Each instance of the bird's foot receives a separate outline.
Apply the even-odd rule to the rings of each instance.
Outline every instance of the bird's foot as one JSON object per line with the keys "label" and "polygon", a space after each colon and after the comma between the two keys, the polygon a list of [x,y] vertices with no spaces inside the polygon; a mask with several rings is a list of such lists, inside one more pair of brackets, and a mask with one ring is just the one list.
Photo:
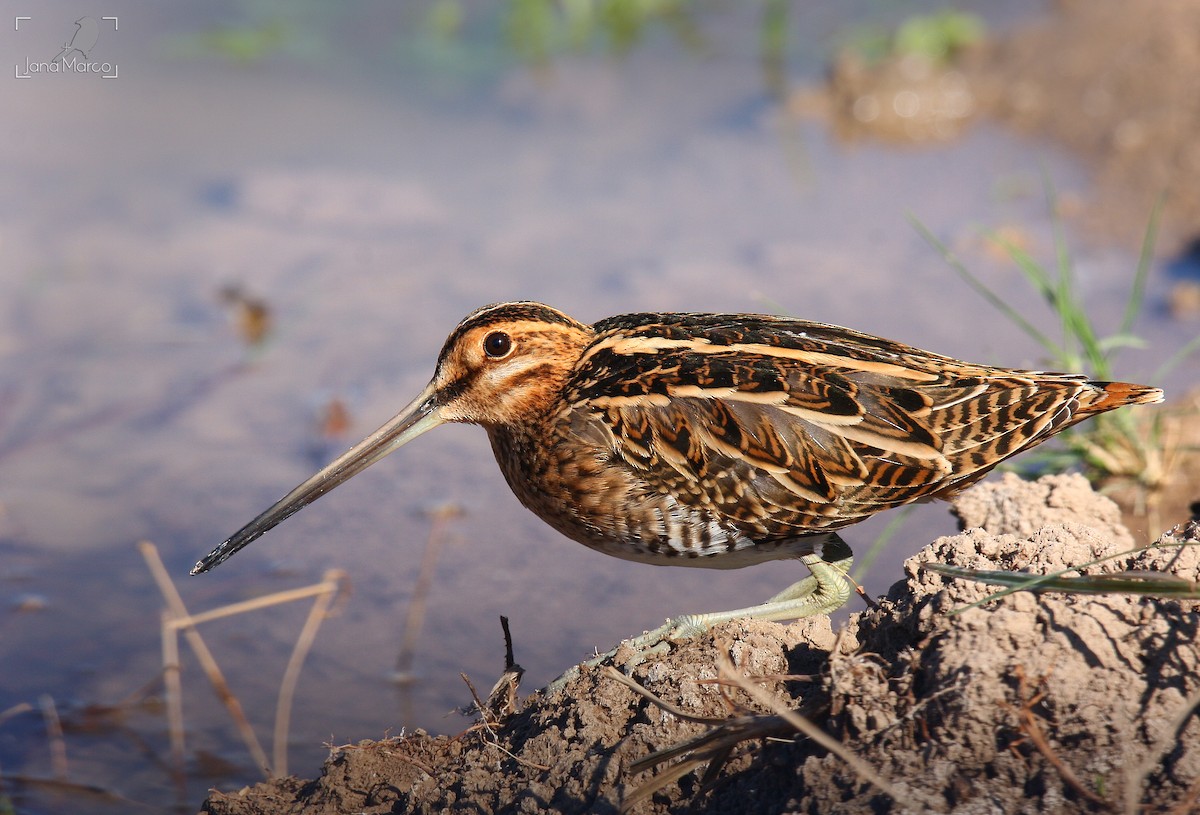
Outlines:
{"label": "bird's foot", "polygon": [[735,619],[752,618],[767,620],[786,620],[831,613],[846,603],[852,590],[847,576],[853,560],[851,550],[835,536],[820,552],[801,557],[812,573],[760,605],[715,613],[683,615],[669,620],[658,628],[622,642],[616,647],[570,668],[546,687],[548,693],[556,692],[579,675],[582,669],[613,663],[627,674],[651,657],[667,655],[673,644],[699,637],[716,625]]}
{"label": "bird's foot", "polygon": [[651,657],[668,655],[673,643],[695,638],[705,633],[710,626],[704,626],[701,618],[707,615],[683,615],[669,620],[660,627],[623,641],[614,648],[599,654],[569,669],[548,685],[546,689],[547,693],[555,693],[569,682],[578,677],[583,669],[599,667],[604,664],[614,664],[627,674],[631,674],[633,669]]}

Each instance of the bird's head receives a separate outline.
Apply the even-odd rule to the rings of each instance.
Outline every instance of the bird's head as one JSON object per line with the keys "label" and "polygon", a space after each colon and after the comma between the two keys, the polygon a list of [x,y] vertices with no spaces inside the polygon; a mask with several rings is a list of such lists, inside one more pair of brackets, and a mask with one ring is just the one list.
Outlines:
{"label": "bird's head", "polygon": [[591,328],[546,305],[529,302],[514,302],[486,306],[468,315],[449,336],[441,350],[433,378],[420,394],[395,417],[284,497],[211,552],[193,568],[192,575],[208,571],[300,509],[428,430],[447,422],[475,423],[488,428],[524,425],[547,410],[558,395],[576,360],[593,335]]}
{"label": "bird's head", "polygon": [[557,397],[576,360],[593,335],[589,327],[548,306],[529,302],[516,302],[483,307],[465,318],[447,339],[440,353],[434,377],[422,395],[431,401],[440,421],[473,423],[488,427],[524,424],[546,411]]}

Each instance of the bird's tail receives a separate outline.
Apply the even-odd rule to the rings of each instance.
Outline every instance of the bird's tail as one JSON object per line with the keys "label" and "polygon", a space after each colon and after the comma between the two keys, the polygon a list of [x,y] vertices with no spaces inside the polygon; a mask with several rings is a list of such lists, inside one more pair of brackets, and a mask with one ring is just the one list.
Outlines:
{"label": "bird's tail", "polygon": [[1113,410],[1125,406],[1158,403],[1163,401],[1165,393],[1159,388],[1123,382],[1090,382],[1092,388],[1079,395],[1079,406],[1076,412],[1076,416],[1084,416]]}

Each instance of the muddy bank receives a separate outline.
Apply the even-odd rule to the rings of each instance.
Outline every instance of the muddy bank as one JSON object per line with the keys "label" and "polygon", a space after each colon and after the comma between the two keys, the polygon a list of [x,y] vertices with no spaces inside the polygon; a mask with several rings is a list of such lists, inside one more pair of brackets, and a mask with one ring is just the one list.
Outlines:
{"label": "muddy bank", "polygon": [[1200,29],[1200,0],[1162,0],[1151,7],[1117,0],[1059,0],[1051,17],[1020,29],[987,47],[974,72],[981,109],[1023,130],[1054,137],[1087,160],[1095,170],[1095,201],[1090,201],[1081,214],[1097,235],[1113,235],[1134,245],[1142,239],[1150,211],[1161,195],[1166,230],[1161,248],[1172,254],[1185,242],[1197,239],[1200,220],[1200,144],[1200,95],[1195,91],[1200,62],[1197,34]]}
{"label": "muddy bank", "polygon": [[[967,567],[1054,571],[1132,547],[1117,508],[1076,476],[1051,476],[1030,484],[1008,475],[971,490],[956,503],[967,532],[938,540],[906,563],[906,579],[896,584],[877,609],[857,613],[836,633],[825,618],[788,625],[738,620],[633,669],[632,678],[683,714],[715,720],[698,724],[662,709],[601,670],[589,671],[554,696],[531,695],[521,711],[453,737],[418,734],[337,748],[316,780],[289,778],[230,793],[213,793],[202,810],[211,815],[266,813],[504,812],[617,812],[620,804],[684,758],[679,756],[649,771],[631,772],[631,762],[690,739],[707,761],[637,802],[634,812],[1090,812],[1106,806],[1184,811],[1200,790],[1200,724],[1191,706],[1200,689],[1200,658],[1195,649],[1198,603],[1111,596],[1013,595],[950,617],[949,613],[996,590],[970,582],[945,580],[921,566],[931,560]],[[1200,579],[1200,548],[1168,547],[1086,570],[1167,569],[1190,581]],[[880,777],[890,794],[775,716],[779,708],[799,709]],[[719,678],[725,660],[775,700],[768,706]],[[1164,541],[1200,538],[1195,524]]]}
{"label": "muddy bank", "polygon": [[1143,5],[1115,0],[1059,0],[1045,17],[967,47],[944,65],[916,55],[897,55],[873,62],[849,48],[835,57],[825,87],[799,89],[788,103],[792,112],[826,119],[843,139],[874,138],[898,142],[936,142],[956,138],[971,124],[985,118],[1000,121],[1023,132],[1055,139],[1092,167],[1094,183],[1085,200],[1061,199],[1061,212],[1084,224],[1097,240],[1116,239],[1132,247],[1141,243],[1155,201],[1163,200],[1161,251],[1173,255],[1197,240],[1200,215],[1200,98],[1194,77],[1200,76],[1200,48],[1196,48],[1196,32],[1200,30],[1200,0],[1161,0],[1149,14]]}

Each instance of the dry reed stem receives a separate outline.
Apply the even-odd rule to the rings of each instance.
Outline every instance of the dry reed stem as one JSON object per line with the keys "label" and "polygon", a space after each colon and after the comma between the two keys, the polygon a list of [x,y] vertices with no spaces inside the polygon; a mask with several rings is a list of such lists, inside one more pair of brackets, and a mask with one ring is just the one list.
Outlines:
{"label": "dry reed stem", "polygon": [[346,594],[348,583],[345,572],[336,569],[326,572],[321,582],[300,588],[284,590],[268,595],[226,605],[207,611],[174,619],[173,625],[177,628],[184,628],[273,606],[313,597],[318,597],[330,593],[330,584],[335,583],[334,592]]}
{"label": "dry reed stem", "polygon": [[449,521],[461,514],[461,509],[454,504],[442,504],[431,512],[431,524],[424,548],[404,625],[401,643],[396,662],[395,675],[399,681],[406,681],[411,675],[417,642],[422,628],[428,597],[432,587],[434,572],[440,549],[445,539],[445,529]]}
{"label": "dry reed stem", "polygon": [[53,697],[47,694],[39,696],[39,707],[42,712],[50,748],[50,754],[52,773],[55,780],[63,782],[67,781],[69,777],[66,745],[60,720]]}
{"label": "dry reed stem", "polygon": [[312,597],[314,603],[294,646],[278,693],[273,741],[274,772],[286,775],[288,734],[291,708],[303,663],[312,646],[322,621],[330,615],[334,602],[348,593],[349,582],[344,570],[328,570],[320,583],[227,605],[194,615],[187,612],[152,543],[144,542],[139,546],[170,609],[164,612],[162,625],[164,672],[173,763],[180,780],[184,777],[185,745],[177,632],[184,631],[218,696],[226,705],[247,747],[268,776],[272,777],[271,767],[240,706],[195,627],[202,623]]}
{"label": "dry reed stem", "polygon": [[161,631],[164,691],[170,746],[171,764],[177,785],[182,784],[185,777],[185,763],[186,749],[182,701],[181,670],[178,645],[178,631],[170,624],[172,620],[170,612],[164,609],[161,613]]}
{"label": "dry reed stem", "polygon": [[332,605],[341,592],[341,588],[347,583],[347,574],[340,570],[330,570],[325,573],[322,583],[313,587],[323,590],[316,597],[293,649],[282,680],[277,702],[275,727],[273,737],[273,755],[275,771],[281,776],[287,776],[287,743],[292,702],[302,666],[323,620],[328,616]]}
{"label": "dry reed stem", "polygon": [[33,706],[26,702],[21,702],[7,709],[0,713],[0,725],[9,719],[34,710]]}
{"label": "dry reed stem", "polygon": [[268,779],[273,777],[268,758],[252,729],[237,698],[232,692],[215,659],[193,623],[187,621],[190,616],[176,587],[168,574],[155,546],[151,542],[141,541],[138,546],[156,583],[168,606],[170,615],[179,621],[189,645],[197,657],[219,699],[225,706],[234,722],[235,726],[255,761]]}

